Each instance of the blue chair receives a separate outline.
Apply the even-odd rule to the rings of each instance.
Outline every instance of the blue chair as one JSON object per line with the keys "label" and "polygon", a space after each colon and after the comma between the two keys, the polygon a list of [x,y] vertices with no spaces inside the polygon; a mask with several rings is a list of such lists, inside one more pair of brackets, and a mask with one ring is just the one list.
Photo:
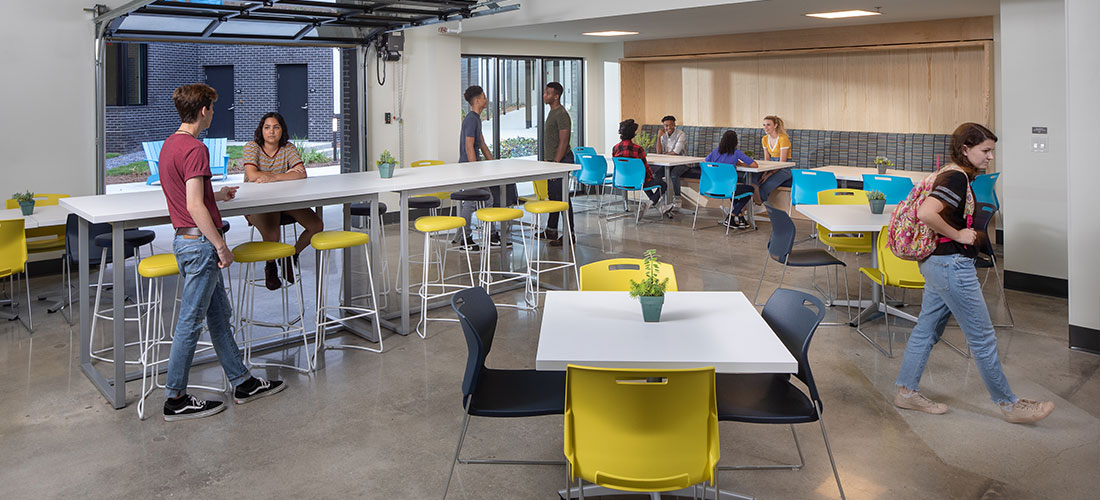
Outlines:
{"label": "blue chair", "polygon": [[204,138],[203,143],[207,146],[209,153],[209,164],[212,175],[221,175],[221,180],[227,179],[227,168],[229,156],[227,153],[227,138]]}
{"label": "blue chair", "polygon": [[[612,184],[615,189],[626,191],[650,191],[657,188],[645,189],[644,184],[646,175],[646,167],[642,160],[637,158],[619,157],[614,157],[614,171],[612,180]],[[636,215],[636,222],[640,221],[642,215],[648,203],[644,199],[638,201],[638,211]],[[624,196],[624,210],[627,210],[626,201]]]}
{"label": "blue chair", "polygon": [[790,208],[800,204],[809,204],[814,205],[818,204],[818,198],[817,193],[821,191],[837,189],[838,185],[835,175],[830,172],[807,169],[790,169],[793,177]]}
{"label": "blue chair", "polygon": [[863,190],[868,192],[875,190],[879,191],[885,194],[887,204],[896,204],[904,201],[914,187],[913,181],[908,177],[871,174],[862,174],[863,184]]}
{"label": "blue chair", "polygon": [[[601,155],[590,153],[581,153],[574,157],[578,160],[582,167],[577,178],[578,182],[585,187],[586,195],[591,187],[598,187],[598,194],[601,198],[605,193],[605,187],[613,185],[608,177],[608,167],[606,159]],[[599,209],[603,206],[598,203],[596,208]]]}
{"label": "blue chair", "polygon": [[[735,165],[705,161],[700,163],[701,168],[699,193],[708,198],[730,201],[730,213],[733,213],[734,201],[753,197],[751,191],[736,195],[737,179],[737,171]],[[700,204],[696,203],[695,211],[692,228],[695,230],[697,216]],[[729,225],[727,225],[726,234],[729,234]],[[748,215],[752,218],[752,210]],[[755,221],[752,225],[755,229]]]}
{"label": "blue chair", "polygon": [[987,203],[999,210],[999,201],[995,192],[994,187],[1000,173],[992,173],[979,175],[972,181],[971,186],[976,202],[981,203]]}
{"label": "blue chair", "polygon": [[147,178],[146,185],[152,185],[160,183],[158,166],[159,162],[159,157],[164,141],[160,141],[144,142],[142,143],[150,173],[150,176]]}
{"label": "blue chair", "polygon": [[582,164],[582,161],[580,159],[582,155],[596,155],[597,153],[593,147],[580,146],[572,148],[574,157],[574,164]]}

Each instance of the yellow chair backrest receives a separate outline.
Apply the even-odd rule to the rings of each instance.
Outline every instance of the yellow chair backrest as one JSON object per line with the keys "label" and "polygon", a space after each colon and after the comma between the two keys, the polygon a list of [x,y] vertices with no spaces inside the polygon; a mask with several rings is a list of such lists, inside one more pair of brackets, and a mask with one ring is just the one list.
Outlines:
{"label": "yellow chair backrest", "polygon": [[566,375],[566,393],[564,423],[564,453],[571,466],[572,479],[578,477],[596,484],[620,490],[641,492],[664,491],[687,487],[706,481],[713,481],[713,473],[720,457],[714,368],[663,370],[642,370],[597,368],[568,365]]}
{"label": "yellow chair backrest", "polygon": [[[43,193],[37,193],[34,197],[36,207],[38,206],[58,205],[60,199],[71,196],[67,194]],[[6,208],[9,209],[20,208],[18,203],[14,198],[6,200]]]}
{"label": "yellow chair backrest", "polygon": [[541,201],[549,200],[549,189],[547,180],[537,180],[533,182],[536,197]]}
{"label": "yellow chair backrest", "polygon": [[24,271],[28,255],[24,230],[24,220],[21,218],[9,220],[0,220],[0,278],[7,277]]}
{"label": "yellow chair backrest", "polygon": [[[410,167],[414,168],[421,167],[439,165],[445,164],[445,162],[441,160],[418,160],[410,163]],[[433,196],[441,200],[445,200],[449,198],[451,192],[437,192],[433,193],[428,193],[422,196]]]}
{"label": "yellow chair backrest", "polygon": [[923,288],[925,281],[920,271],[918,262],[901,259],[894,254],[888,245],[887,226],[884,226],[880,232],[877,241],[878,268],[881,274],[884,285],[906,288]]}
{"label": "yellow chair backrest", "polygon": [[[630,291],[630,280],[641,281],[645,276],[642,259],[626,258],[617,258],[599,261],[584,265],[580,269],[580,276],[579,291]],[[670,278],[666,291],[673,292],[678,291],[677,282],[673,266],[667,263],[659,262],[658,279]]]}
{"label": "yellow chair backrest", "polygon": [[[839,251],[870,253],[872,244],[870,235],[866,233],[843,233],[847,236],[834,235],[818,223],[817,228],[818,238],[820,242]],[[818,203],[822,205],[868,205],[865,191],[854,189],[832,189],[818,192]]]}

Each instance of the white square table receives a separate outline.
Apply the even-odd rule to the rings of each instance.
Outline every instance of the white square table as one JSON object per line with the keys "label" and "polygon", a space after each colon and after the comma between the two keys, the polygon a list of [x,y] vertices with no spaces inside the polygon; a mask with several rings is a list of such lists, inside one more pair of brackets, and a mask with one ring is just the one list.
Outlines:
{"label": "white square table", "polygon": [[648,323],[643,321],[639,302],[626,292],[548,291],[545,302],[536,359],[536,370],[564,371],[568,364],[615,368],[672,369],[714,366],[717,373],[796,373],[798,367],[795,359],[742,292],[667,292],[660,322]]}

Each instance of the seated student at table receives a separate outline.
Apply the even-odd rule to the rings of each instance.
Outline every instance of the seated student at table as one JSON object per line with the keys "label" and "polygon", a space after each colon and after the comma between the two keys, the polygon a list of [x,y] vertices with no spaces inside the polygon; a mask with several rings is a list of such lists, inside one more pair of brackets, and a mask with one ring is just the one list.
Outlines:
{"label": "seated student at table", "polygon": [[[285,120],[279,113],[271,112],[263,115],[251,141],[244,146],[242,162],[245,169],[245,182],[262,183],[302,179],[307,177],[305,166],[296,147],[290,143]],[[296,254],[283,262],[285,280],[293,282],[293,265],[297,264],[298,254],[308,246],[313,235],[323,231],[323,220],[309,207],[290,211],[247,215],[246,219],[259,231],[263,240],[276,242],[281,240],[281,213],[285,213],[295,219],[304,229],[295,243]],[[265,284],[268,289],[275,290],[281,286],[275,261],[268,261],[265,266]]]}
{"label": "seated student at table", "polygon": [[[656,143],[656,154],[683,155],[686,144],[686,133],[676,128],[676,118],[670,114],[662,118],[662,127],[659,131]],[[679,165],[672,167],[670,182],[672,187],[676,205],[681,207],[681,176],[694,167],[690,165]]]}
{"label": "seated student at table", "polygon": [[[724,133],[718,146],[706,157],[706,161],[734,165],[735,167],[739,165],[758,168],[757,162],[738,149],[738,137],[735,131],[729,130]],[[743,208],[748,202],[748,197],[734,201],[730,215],[724,223],[728,226],[738,228],[748,228],[749,224],[741,213]],[[753,192],[753,188],[748,184],[737,183],[734,196]]]}
{"label": "seated student at table", "polygon": [[[763,126],[765,134],[762,138],[762,146],[764,153],[763,160],[786,162],[791,158],[792,148],[790,140],[787,134],[782,120],[778,116],[771,115],[764,117]],[[792,175],[788,168],[764,172],[751,174],[749,183],[756,188],[753,198],[755,203],[759,204],[767,201],[771,193],[780,186],[791,187]]]}
{"label": "seated student at table", "polygon": [[619,132],[621,141],[612,148],[612,157],[625,157],[641,159],[645,167],[644,191],[651,201],[651,208],[656,208],[663,214],[670,218],[674,205],[662,202],[662,197],[667,188],[666,183],[661,179],[663,173],[656,175],[654,171],[646,161],[646,154],[643,148],[632,141],[638,131],[638,125],[632,118],[619,123]]}

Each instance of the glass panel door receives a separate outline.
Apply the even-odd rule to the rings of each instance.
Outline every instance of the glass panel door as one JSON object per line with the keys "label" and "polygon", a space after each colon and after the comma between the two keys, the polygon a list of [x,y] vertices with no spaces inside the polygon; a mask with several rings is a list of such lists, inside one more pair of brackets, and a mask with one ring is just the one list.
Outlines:
{"label": "glass panel door", "polygon": [[538,77],[538,60],[531,58],[500,58],[499,63],[500,85],[500,95],[498,101],[500,148],[498,154],[498,158],[522,158],[537,159],[538,149],[539,110],[543,107],[539,105],[541,98],[541,88]]}

